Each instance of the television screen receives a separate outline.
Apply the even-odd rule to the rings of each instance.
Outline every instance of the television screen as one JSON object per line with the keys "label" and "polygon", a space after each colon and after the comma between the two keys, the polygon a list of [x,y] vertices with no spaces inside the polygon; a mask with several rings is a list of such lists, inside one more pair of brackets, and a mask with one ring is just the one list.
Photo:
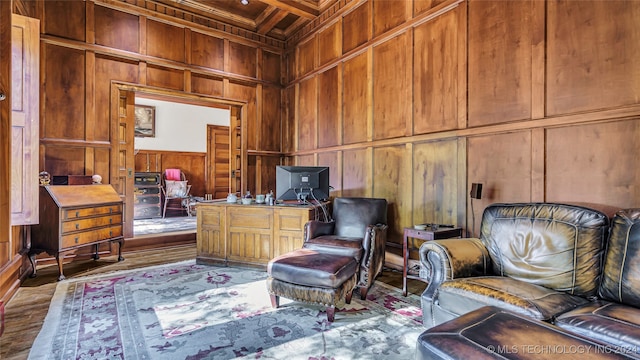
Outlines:
{"label": "television screen", "polygon": [[321,201],[329,198],[329,167],[321,166],[276,166],[276,199],[285,201],[288,200],[296,200],[303,203],[314,200]]}

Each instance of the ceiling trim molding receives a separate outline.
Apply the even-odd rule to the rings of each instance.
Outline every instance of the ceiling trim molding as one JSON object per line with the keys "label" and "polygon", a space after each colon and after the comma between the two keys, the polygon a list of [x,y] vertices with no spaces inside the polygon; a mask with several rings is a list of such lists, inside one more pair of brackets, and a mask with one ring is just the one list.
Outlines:
{"label": "ceiling trim molding", "polygon": [[93,0],[95,3],[115,8],[126,9],[130,12],[136,12],[143,16],[147,16],[150,18],[164,19],[165,21],[174,20],[181,20],[195,25],[195,27],[205,27],[213,30],[220,31],[235,36],[241,37],[250,41],[281,49],[285,49],[286,44],[285,41],[268,36],[242,28],[196,14],[175,8],[150,0],[136,0],[134,5],[128,0]]}

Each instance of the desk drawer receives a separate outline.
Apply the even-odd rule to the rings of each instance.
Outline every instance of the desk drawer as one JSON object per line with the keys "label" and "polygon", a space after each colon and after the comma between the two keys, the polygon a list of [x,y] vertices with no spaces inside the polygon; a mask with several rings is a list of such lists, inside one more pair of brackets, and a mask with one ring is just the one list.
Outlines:
{"label": "desk drawer", "polygon": [[159,204],[156,206],[135,206],[134,209],[134,219],[139,219],[157,217],[162,216],[162,210]]}
{"label": "desk drawer", "polygon": [[62,223],[62,233],[65,234],[76,231],[80,231],[122,223],[122,214],[117,214],[115,215],[105,216],[93,218],[79,219],[78,220],[66,221]]}
{"label": "desk drawer", "polygon": [[141,204],[160,204],[160,197],[159,195],[151,196],[142,196],[136,195],[134,200],[134,204],[136,205]]}
{"label": "desk drawer", "polygon": [[65,235],[62,236],[61,243],[62,241],[61,248],[64,249],[84,245],[103,240],[107,240],[113,238],[122,237],[122,225],[117,225],[115,226],[77,233]]}
{"label": "desk drawer", "polygon": [[159,195],[161,191],[159,186],[154,186],[152,187],[136,187],[134,192],[135,196],[144,195]]}
{"label": "desk drawer", "polygon": [[67,209],[63,210],[62,219],[65,220],[81,218],[85,217],[102,215],[115,214],[122,213],[122,204],[115,204],[109,205],[83,208]]}
{"label": "desk drawer", "polygon": [[137,185],[155,185],[160,184],[161,178],[161,174],[157,172],[147,172],[145,173],[135,173],[134,184]]}
{"label": "desk drawer", "polygon": [[230,229],[237,228],[260,229],[271,229],[273,215],[273,211],[271,211],[259,208],[248,207],[229,208],[227,221]]}

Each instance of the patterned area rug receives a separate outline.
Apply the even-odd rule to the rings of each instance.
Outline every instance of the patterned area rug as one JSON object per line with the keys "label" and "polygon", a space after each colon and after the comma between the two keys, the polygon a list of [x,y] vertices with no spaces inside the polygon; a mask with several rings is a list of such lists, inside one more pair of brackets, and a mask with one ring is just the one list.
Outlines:
{"label": "patterned area rug", "polygon": [[278,309],[272,309],[265,285],[266,272],[241,268],[198,265],[191,261],[59,282],[43,327],[32,348],[29,359],[220,359],[247,358],[276,359],[413,359],[417,337],[424,329],[421,324],[420,298],[416,295],[402,296],[400,291],[377,281],[364,302],[355,293],[350,304],[344,304],[337,309],[334,323],[328,323],[324,307],[294,302],[283,298]]}
{"label": "patterned area rug", "polygon": [[197,219],[194,215],[190,217],[172,217],[162,218],[140,219],[134,220],[134,236],[153,234],[168,232],[193,230],[195,231],[197,227]]}

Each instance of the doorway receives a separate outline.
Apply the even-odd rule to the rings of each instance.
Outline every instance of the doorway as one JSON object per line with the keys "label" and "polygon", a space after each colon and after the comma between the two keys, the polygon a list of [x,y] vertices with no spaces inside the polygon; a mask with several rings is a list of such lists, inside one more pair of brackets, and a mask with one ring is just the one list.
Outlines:
{"label": "doorway", "polygon": [[213,199],[221,199],[226,197],[231,190],[231,150],[231,143],[229,126],[225,126],[207,125],[207,156],[208,162],[207,167],[208,169],[209,189],[212,189],[206,193]]}
{"label": "doorway", "polygon": [[[112,127],[114,136],[111,141],[112,146],[111,159],[111,171],[110,182],[121,196],[125,205],[124,228],[125,239],[134,237],[133,225],[134,185],[134,175],[136,171],[136,156],[138,152],[134,147],[134,108],[137,97],[148,99],[156,99],[171,102],[226,109],[230,110],[230,126],[228,130],[229,147],[237,141],[237,152],[228,147],[227,172],[220,171],[220,175],[225,174],[228,185],[225,191],[215,183],[218,174],[212,174],[208,171],[203,171],[204,185],[202,196],[206,193],[216,194],[217,197],[232,191],[238,191],[244,182],[241,169],[242,159],[246,157],[244,147],[239,141],[241,137],[243,118],[246,108],[246,104],[241,102],[175,91],[162,90],[127,84],[113,83],[112,88]],[[205,164],[204,168],[220,167],[220,157],[207,149],[203,155]],[[156,165],[155,171],[161,172],[166,168],[158,158],[148,160]],[[149,170],[146,167],[140,170]],[[220,141],[220,147],[224,142]],[[236,176],[232,180],[232,174]]]}

